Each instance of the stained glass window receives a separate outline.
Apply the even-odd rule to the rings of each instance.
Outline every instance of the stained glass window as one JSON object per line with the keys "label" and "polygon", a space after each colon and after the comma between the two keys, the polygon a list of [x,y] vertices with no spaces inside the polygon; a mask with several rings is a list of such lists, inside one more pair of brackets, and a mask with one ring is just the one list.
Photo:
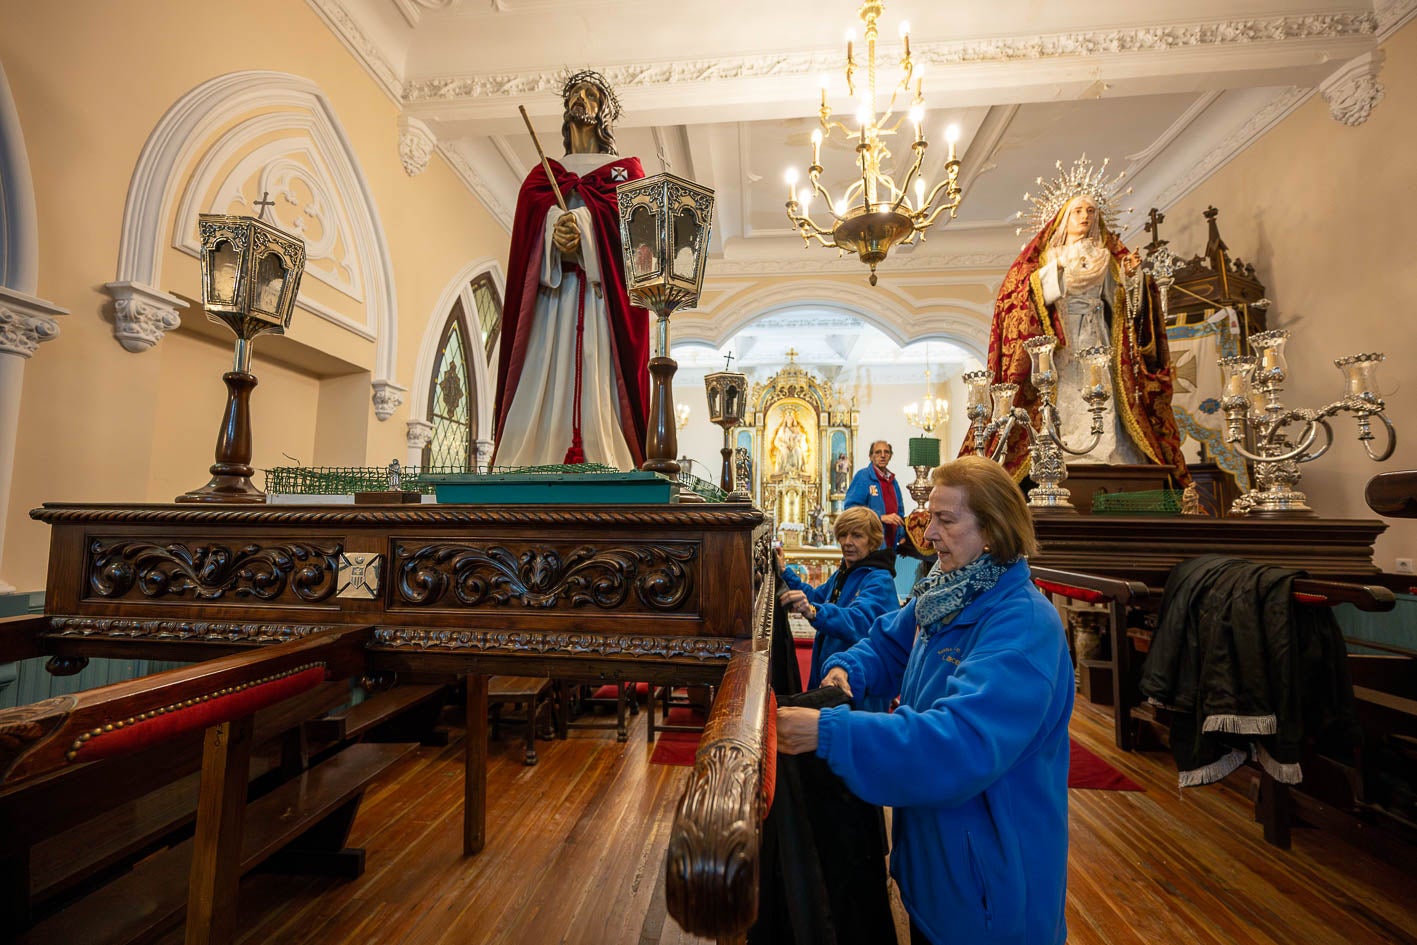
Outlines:
{"label": "stained glass window", "polygon": [[467,353],[467,336],[462,303],[459,299],[454,305],[443,333],[429,395],[429,420],[433,427],[431,441],[424,451],[424,467],[471,467],[474,459],[473,448],[475,437],[470,363]]}
{"label": "stained glass window", "polygon": [[502,302],[490,275],[484,273],[472,282],[472,293],[476,309],[483,345],[489,361],[500,334]]}

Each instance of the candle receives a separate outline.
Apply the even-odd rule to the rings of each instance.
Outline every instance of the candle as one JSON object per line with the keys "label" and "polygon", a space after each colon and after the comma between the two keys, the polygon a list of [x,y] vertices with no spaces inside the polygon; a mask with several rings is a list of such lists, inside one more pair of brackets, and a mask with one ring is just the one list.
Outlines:
{"label": "candle", "polygon": [[1229,376],[1225,389],[1225,397],[1243,397],[1247,395],[1248,391],[1245,376],[1241,373],[1237,371]]}
{"label": "candle", "polygon": [[946,136],[949,147],[949,161],[956,161],[956,144],[959,137],[959,131],[958,126],[952,124],[947,127]]}
{"label": "candle", "polygon": [[797,199],[796,186],[798,179],[798,174],[795,168],[789,168],[785,175],[785,179],[789,188],[789,201],[795,203]]}
{"label": "candle", "polygon": [[1103,364],[1096,360],[1092,360],[1087,363],[1087,385],[1091,388],[1102,386],[1104,382]]}
{"label": "candle", "polygon": [[813,166],[820,166],[820,148],[822,141],[822,133],[820,129],[814,129],[811,138],[812,142]]}
{"label": "candle", "polygon": [[1053,371],[1053,352],[1051,348],[1039,348],[1036,353],[1036,366],[1035,373],[1049,373]]}
{"label": "candle", "polygon": [[1262,362],[1262,368],[1265,370],[1271,370],[1277,366],[1277,354],[1274,348],[1267,347],[1263,349]]}

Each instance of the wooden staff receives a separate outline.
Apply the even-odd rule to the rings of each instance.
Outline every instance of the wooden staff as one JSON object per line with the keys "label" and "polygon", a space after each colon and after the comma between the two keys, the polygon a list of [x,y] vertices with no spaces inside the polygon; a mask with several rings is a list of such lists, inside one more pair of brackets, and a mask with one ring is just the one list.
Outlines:
{"label": "wooden staff", "polygon": [[544,152],[524,106],[519,105],[519,110],[539,156],[545,173],[553,191],[557,205],[564,212],[569,212],[553,173],[549,165],[549,161]]}

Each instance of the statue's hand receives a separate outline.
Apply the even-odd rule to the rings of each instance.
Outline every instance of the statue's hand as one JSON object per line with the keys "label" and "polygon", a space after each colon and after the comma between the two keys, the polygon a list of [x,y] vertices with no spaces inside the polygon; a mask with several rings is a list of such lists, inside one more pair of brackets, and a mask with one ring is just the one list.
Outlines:
{"label": "statue's hand", "polygon": [[1130,252],[1122,259],[1122,265],[1125,272],[1128,276],[1134,275],[1136,271],[1141,264],[1141,258],[1134,252]]}
{"label": "statue's hand", "polygon": [[580,248],[581,236],[575,216],[569,212],[565,212],[557,221],[553,229],[552,240],[558,251],[565,257],[573,257],[578,254]]}

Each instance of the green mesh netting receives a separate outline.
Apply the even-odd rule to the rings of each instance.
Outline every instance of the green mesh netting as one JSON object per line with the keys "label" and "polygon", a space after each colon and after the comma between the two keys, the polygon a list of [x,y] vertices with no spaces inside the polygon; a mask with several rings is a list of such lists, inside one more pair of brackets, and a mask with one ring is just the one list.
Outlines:
{"label": "green mesh netting", "polygon": [[[295,495],[350,495],[357,492],[385,491],[390,488],[387,467],[276,467],[265,470],[265,488],[268,493]],[[448,475],[523,476],[610,473],[622,473],[618,468],[596,463],[552,464],[536,466],[497,466],[486,472],[462,466],[417,468],[402,468],[399,487],[403,491],[433,494],[436,484],[434,477]],[[728,494],[712,483],[686,472],[681,472],[677,480],[682,486],[711,502],[724,502]]]}

